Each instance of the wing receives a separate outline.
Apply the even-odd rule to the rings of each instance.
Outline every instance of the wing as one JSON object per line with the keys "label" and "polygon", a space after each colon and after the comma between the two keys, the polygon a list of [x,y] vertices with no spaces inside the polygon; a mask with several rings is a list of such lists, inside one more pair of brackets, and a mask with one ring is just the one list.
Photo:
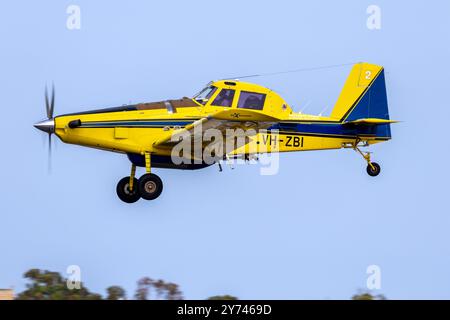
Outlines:
{"label": "wing", "polygon": [[175,130],[169,133],[153,144],[153,147],[163,149],[171,148],[180,142],[180,137],[184,137],[189,136],[194,143],[202,142],[202,150],[206,147],[211,148],[219,141],[211,141],[203,138],[205,133],[210,129],[220,130],[223,139],[227,139],[232,134],[235,139],[235,145],[236,149],[250,142],[252,135],[256,134],[259,130],[268,128],[281,120],[258,111],[245,109],[234,109],[221,111],[200,119],[189,125],[181,129]]}

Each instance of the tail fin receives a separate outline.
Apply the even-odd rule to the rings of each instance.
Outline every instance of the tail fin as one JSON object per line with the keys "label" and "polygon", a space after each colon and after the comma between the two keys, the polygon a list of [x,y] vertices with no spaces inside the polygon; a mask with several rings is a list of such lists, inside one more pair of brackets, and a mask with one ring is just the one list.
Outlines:
{"label": "tail fin", "polygon": [[[383,67],[366,63],[359,63],[354,65],[335,105],[330,116],[344,123],[364,123],[372,125],[371,131],[378,137],[383,138],[390,138],[390,123],[393,121],[374,121],[372,119],[389,120],[389,116],[387,99],[385,81],[384,71]],[[369,119],[373,121],[366,121]]]}

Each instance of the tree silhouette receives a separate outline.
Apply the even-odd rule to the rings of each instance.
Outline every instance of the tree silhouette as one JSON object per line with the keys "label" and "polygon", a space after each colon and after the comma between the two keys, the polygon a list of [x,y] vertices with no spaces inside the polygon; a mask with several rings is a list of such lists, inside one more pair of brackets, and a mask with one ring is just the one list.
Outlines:
{"label": "tree silhouette", "polygon": [[122,300],[126,299],[126,293],[124,289],[122,287],[118,286],[111,286],[106,289],[107,293],[107,295],[106,299],[109,300]]}
{"label": "tree silhouette", "polygon": [[144,277],[137,281],[138,286],[135,295],[135,299],[140,300],[148,300],[150,290],[153,284],[153,280],[152,279],[148,277]]}
{"label": "tree silhouette", "polygon": [[167,282],[167,283],[162,280],[154,280],[148,277],[143,277],[137,282],[138,286],[136,292],[134,296],[136,300],[149,300],[152,296],[152,292],[155,299],[178,300],[182,300],[183,297],[178,285],[173,283]]}
{"label": "tree silhouette", "polygon": [[67,285],[67,279],[63,278],[58,272],[52,272],[47,270],[31,269],[24,274],[24,277],[30,281],[26,286],[27,289],[19,294],[15,299],[22,300],[96,300],[101,299],[101,295],[91,292],[81,284],[81,288],[70,290]]}
{"label": "tree silhouette", "polygon": [[352,300],[387,300],[385,296],[381,294],[375,295],[374,295],[367,291],[359,291],[358,293],[352,296]]}
{"label": "tree silhouette", "polygon": [[209,300],[238,300],[238,298],[234,296],[228,295],[215,295],[217,296],[212,296],[206,299]]}

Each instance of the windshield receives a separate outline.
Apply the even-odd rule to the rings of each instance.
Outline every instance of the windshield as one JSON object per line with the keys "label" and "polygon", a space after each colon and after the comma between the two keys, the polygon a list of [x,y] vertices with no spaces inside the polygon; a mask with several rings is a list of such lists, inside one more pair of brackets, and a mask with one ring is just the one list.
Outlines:
{"label": "windshield", "polygon": [[205,88],[196,95],[195,95],[193,99],[194,99],[198,102],[204,105],[211,97],[215,92],[217,89],[218,88],[213,86],[209,86]]}

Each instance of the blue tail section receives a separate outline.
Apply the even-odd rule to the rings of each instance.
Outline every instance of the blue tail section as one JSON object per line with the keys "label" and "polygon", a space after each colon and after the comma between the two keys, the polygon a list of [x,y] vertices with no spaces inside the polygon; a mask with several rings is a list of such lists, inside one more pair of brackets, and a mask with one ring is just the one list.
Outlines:
{"label": "blue tail section", "polygon": [[[380,71],[377,77],[362,95],[352,108],[350,108],[348,115],[344,118],[344,122],[353,121],[360,119],[375,118],[389,120],[389,115],[387,98],[385,80],[384,69]],[[378,137],[383,138],[391,138],[390,124],[383,124],[368,127],[360,126],[358,130],[361,134],[365,134],[369,133],[374,134]]]}

